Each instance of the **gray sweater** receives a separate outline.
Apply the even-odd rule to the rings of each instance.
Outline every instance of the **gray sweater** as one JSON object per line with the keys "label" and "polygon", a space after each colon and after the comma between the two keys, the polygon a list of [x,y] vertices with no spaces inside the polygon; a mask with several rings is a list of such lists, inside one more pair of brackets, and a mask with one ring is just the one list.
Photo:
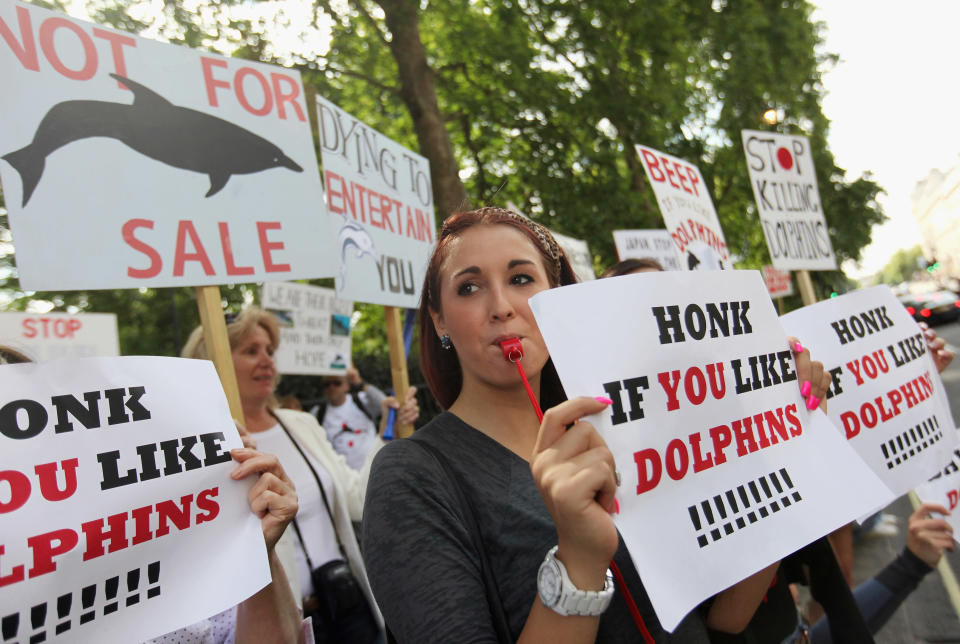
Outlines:
{"label": "gray sweater", "polygon": [[[444,413],[406,440],[391,442],[376,457],[369,482],[363,518],[363,550],[370,583],[389,628],[400,643],[418,644],[428,642],[496,642],[496,638],[480,572],[479,557],[467,528],[463,525],[449,481],[431,454],[408,441],[426,441],[442,451],[463,482],[465,496],[471,500],[513,637],[518,638],[537,593],[536,574],[546,552],[558,542],[555,527],[530,473],[529,463],[452,414]],[[647,626],[657,642],[708,642],[703,622],[696,611],[685,619],[672,636],[662,630],[622,540],[615,558]],[[642,640],[619,590],[600,623],[597,642],[638,642]]]}

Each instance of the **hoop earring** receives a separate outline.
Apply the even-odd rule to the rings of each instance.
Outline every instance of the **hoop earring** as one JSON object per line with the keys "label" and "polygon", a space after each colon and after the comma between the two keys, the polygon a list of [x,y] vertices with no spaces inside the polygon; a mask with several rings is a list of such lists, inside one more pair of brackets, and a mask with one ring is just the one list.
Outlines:
{"label": "hoop earring", "polygon": [[450,335],[444,334],[439,337],[440,343],[442,348],[446,350],[450,350],[453,346],[451,342]]}

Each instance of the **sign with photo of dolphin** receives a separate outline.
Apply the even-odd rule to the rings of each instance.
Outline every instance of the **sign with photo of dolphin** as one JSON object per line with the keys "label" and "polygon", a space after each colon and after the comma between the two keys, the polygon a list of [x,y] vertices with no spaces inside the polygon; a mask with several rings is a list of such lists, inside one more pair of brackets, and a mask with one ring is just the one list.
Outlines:
{"label": "sign with photo of dolphin", "polygon": [[427,263],[436,238],[434,210],[429,161],[368,126],[326,99],[317,96],[319,138],[328,209],[328,232],[337,242],[336,258],[340,265],[335,277],[337,297],[341,299],[415,309],[418,305]]}
{"label": "sign with photo of dolphin", "polygon": [[0,85],[5,96],[0,111],[0,173],[13,234],[21,285],[26,289],[55,290],[186,286],[330,276],[335,270],[332,250],[324,249],[323,196],[300,77],[296,71],[161,43],[114,31],[31,5],[5,1],[0,6]]}

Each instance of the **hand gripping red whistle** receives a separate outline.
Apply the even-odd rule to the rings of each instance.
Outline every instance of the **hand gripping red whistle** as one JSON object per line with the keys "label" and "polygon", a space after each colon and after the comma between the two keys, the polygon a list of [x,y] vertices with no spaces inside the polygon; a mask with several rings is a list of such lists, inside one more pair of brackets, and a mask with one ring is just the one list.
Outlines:
{"label": "hand gripping red whistle", "polygon": [[[515,364],[520,375],[529,398],[541,424],[543,420],[543,413],[529,383],[521,363],[523,355],[523,348],[519,338],[511,338],[499,342],[506,360]],[[653,639],[643,620],[638,608],[615,561],[611,559],[610,568],[623,595],[627,601],[628,607],[640,634],[646,644],[655,644]]]}
{"label": "hand gripping red whistle", "polygon": [[511,338],[500,341],[500,345],[506,360],[515,364],[522,380],[529,398],[537,415],[539,421],[542,423],[543,419],[543,413],[528,381],[521,363],[523,356],[523,349],[522,344],[519,338]]}

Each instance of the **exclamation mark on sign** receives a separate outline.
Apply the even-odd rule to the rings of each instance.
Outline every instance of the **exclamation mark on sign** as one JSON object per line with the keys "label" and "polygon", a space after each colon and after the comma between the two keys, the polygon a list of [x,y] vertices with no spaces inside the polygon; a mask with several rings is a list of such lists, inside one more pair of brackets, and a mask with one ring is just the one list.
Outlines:
{"label": "exclamation mark on sign", "polygon": [[745,511],[748,510],[747,517],[752,525],[754,523],[758,520],[756,514],[750,509],[751,503],[745,487],[743,485],[739,485],[737,489],[740,498]]}
{"label": "exclamation mark on sign", "polygon": [[[786,469],[782,468],[778,471],[786,484],[787,484],[788,488],[793,489],[794,485]],[[798,502],[802,500],[802,498],[798,491],[794,490],[792,497],[794,502]]]}
{"label": "exclamation mark on sign", "polygon": [[4,642],[12,640],[16,637],[19,625],[19,613],[15,613],[3,617],[0,621],[0,634],[2,634]]}
{"label": "exclamation mark on sign", "polygon": [[29,644],[38,644],[45,641],[46,637],[46,633],[43,629],[47,613],[47,607],[46,602],[32,607],[30,612],[31,616],[31,625],[33,630],[38,632],[33,633],[29,640]]}
{"label": "exclamation mark on sign", "polygon": [[127,576],[127,586],[128,592],[133,594],[128,595],[126,599],[126,606],[131,606],[138,603],[140,599],[140,595],[138,589],[140,578],[140,569],[139,568],[128,571]]}
{"label": "exclamation mark on sign", "polygon": [[105,585],[105,595],[108,603],[104,606],[104,615],[107,615],[117,611],[118,605],[117,597],[119,586],[119,578],[117,575],[106,580]]}
{"label": "exclamation mark on sign", "polygon": [[[717,495],[713,497],[715,507],[717,508],[721,518],[725,520],[727,517],[726,509],[721,495]],[[727,521],[723,526],[724,531],[726,535],[732,534],[734,530],[731,522]]]}
{"label": "exclamation mark on sign", "polygon": [[[725,494],[728,502],[734,514],[738,514],[739,510],[733,490],[727,490]],[[736,523],[737,527],[741,529],[744,528],[746,523],[743,517],[736,517]]]}
{"label": "exclamation mark on sign", "polygon": [[[712,525],[716,522],[708,500],[701,501],[701,507],[708,524]],[[721,537],[719,529],[714,528],[709,532],[714,542],[718,541]]]}
{"label": "exclamation mark on sign", "polygon": [[915,455],[915,451],[912,446],[911,438],[908,434],[908,432],[905,432],[902,434],[905,446],[905,449],[910,449],[906,456],[911,457]]}
{"label": "exclamation mark on sign", "polygon": [[158,560],[149,564],[147,572],[148,582],[149,587],[147,591],[147,598],[153,598],[160,595],[161,590],[159,585],[160,563]]}
{"label": "exclamation mark on sign", "polygon": [[57,614],[58,620],[62,620],[56,625],[55,631],[58,635],[70,629],[72,621],[68,620],[72,604],[72,593],[68,593],[57,598]]}
{"label": "exclamation mark on sign", "polygon": [[85,624],[91,621],[95,618],[95,612],[93,608],[96,595],[96,585],[91,585],[83,588],[81,592],[81,600],[82,610],[87,611],[81,614],[80,619],[80,625]]}
{"label": "exclamation mark on sign", "polygon": [[[690,505],[688,509],[689,514],[696,531],[701,532],[702,528],[700,517],[695,505]],[[708,543],[706,536],[700,533],[696,538],[700,548],[705,547]]]}
{"label": "exclamation mark on sign", "polygon": [[[782,484],[778,477],[776,472],[771,472],[768,476],[773,485],[776,490],[778,495],[783,495],[784,489]],[[791,506],[791,501],[788,496],[780,496],[780,504],[785,508]]]}
{"label": "exclamation mark on sign", "polygon": [[[891,456],[894,457],[894,465],[899,465],[901,461],[897,454],[897,448],[894,439],[890,439],[887,443],[890,449]],[[891,464],[890,468],[894,467]]]}

